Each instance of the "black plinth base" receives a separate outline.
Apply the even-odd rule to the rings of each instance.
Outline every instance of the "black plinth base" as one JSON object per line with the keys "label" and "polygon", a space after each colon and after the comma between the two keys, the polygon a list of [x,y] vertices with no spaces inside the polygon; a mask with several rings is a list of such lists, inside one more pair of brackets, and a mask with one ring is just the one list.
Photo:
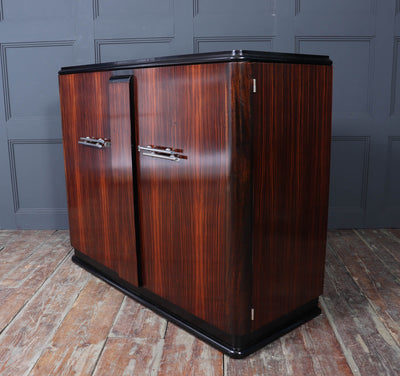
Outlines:
{"label": "black plinth base", "polygon": [[194,316],[143,288],[138,288],[129,284],[118,277],[119,276],[75,249],[75,254],[72,258],[72,261],[83,268],[106,282],[158,314],[222,352],[233,358],[244,358],[280,337],[308,321],[319,315],[322,312],[318,306],[318,298],[312,301],[279,319],[274,321],[262,328],[245,336],[233,336],[220,330],[200,319]]}

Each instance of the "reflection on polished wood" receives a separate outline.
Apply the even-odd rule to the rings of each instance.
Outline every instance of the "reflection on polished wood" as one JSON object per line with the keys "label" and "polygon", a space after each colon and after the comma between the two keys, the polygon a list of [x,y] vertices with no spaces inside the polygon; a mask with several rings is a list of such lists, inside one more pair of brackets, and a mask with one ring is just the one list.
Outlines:
{"label": "reflection on polished wood", "polygon": [[[221,55],[207,55],[209,61],[198,64],[188,62],[201,56],[188,56],[188,61],[157,66],[152,65],[113,70],[101,65],[75,72],[67,69],[60,72],[60,93],[71,238],[75,251],[74,261],[180,326],[233,357],[244,357],[320,313],[318,298],[322,294],[327,222],[332,90],[332,67],[329,58],[297,55],[237,52],[235,56],[221,61]],[[78,144],[80,137],[102,138],[111,144],[86,145]]]}

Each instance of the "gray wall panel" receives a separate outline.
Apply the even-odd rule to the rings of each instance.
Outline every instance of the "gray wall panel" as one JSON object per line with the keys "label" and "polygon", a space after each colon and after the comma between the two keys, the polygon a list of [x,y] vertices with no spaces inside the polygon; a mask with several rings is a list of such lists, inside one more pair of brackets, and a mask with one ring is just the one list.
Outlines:
{"label": "gray wall panel", "polygon": [[393,50],[393,68],[391,88],[392,89],[391,96],[391,115],[400,116],[400,37],[395,37],[393,44],[394,45]]}
{"label": "gray wall panel", "polygon": [[334,137],[332,140],[332,164],[330,182],[330,208],[335,209],[346,208],[350,209],[362,210],[366,210],[366,196],[368,185],[369,155],[369,149],[370,141],[369,137]]}
{"label": "gray wall panel", "polygon": [[[400,213],[400,176],[399,172],[400,164],[400,137],[389,137],[388,158],[388,171],[385,190],[385,210],[389,211],[391,214]],[[397,217],[400,218],[400,216],[397,214]]]}
{"label": "gray wall panel", "polygon": [[296,0],[295,3],[296,9],[296,13],[299,14],[300,12],[305,13],[325,13],[329,10],[329,13],[337,13],[350,14],[352,13],[358,16],[366,14],[368,15],[375,10],[376,4],[376,0],[354,0],[350,1],[346,0],[337,0],[333,2],[329,1],[313,0]]}
{"label": "gray wall panel", "polygon": [[[334,85],[333,112],[337,113],[367,114],[371,115],[373,95],[372,88],[372,82],[374,71],[374,41],[369,37],[358,37],[351,36],[347,37],[296,37],[296,52],[303,53],[329,55],[334,62]],[[349,61],[349,56],[353,57]]]}
{"label": "gray wall panel", "polygon": [[111,1],[107,0],[94,0],[95,13],[96,17],[118,18],[116,19],[136,17],[140,19],[140,17],[148,19],[148,17],[160,16],[163,17],[167,16],[171,17],[173,13],[174,0],[115,0]]}
{"label": "gray wall panel", "polygon": [[164,37],[158,38],[136,38],[95,40],[95,59],[96,63],[119,60],[127,60],[144,57],[142,56],[151,57],[169,55],[173,54],[173,47],[171,44],[174,38]]}
{"label": "gray wall panel", "polygon": [[[60,115],[58,96],[58,84],[54,77],[63,63],[68,61],[72,64],[72,41],[46,41],[44,42],[14,43],[6,43],[0,45],[3,81],[3,88],[5,100],[5,117],[8,121],[14,117],[36,116],[51,117],[59,117]],[[35,67],[34,72],[27,72],[26,66],[26,62]]]}
{"label": "gray wall panel", "polygon": [[74,2],[67,0],[55,0],[51,1],[47,0],[37,0],[33,1],[29,0],[2,0],[3,7],[3,16],[5,20],[10,21],[29,19],[42,19],[47,18],[51,19],[58,18],[65,18],[67,17],[72,18],[74,15]]}
{"label": "gray wall panel", "polygon": [[194,38],[194,52],[199,52],[226,51],[237,49],[257,50],[268,51],[273,51],[273,37],[233,37],[202,37]]}
{"label": "gray wall panel", "polygon": [[64,0],[0,0],[0,174],[0,228],[67,228],[67,217],[61,146],[61,127],[56,73],[61,66],[197,52],[238,49],[329,54],[334,63],[333,133],[329,227],[400,227],[399,176],[400,144],[400,0],[335,0],[247,0],[191,0],[84,0],[75,2]]}
{"label": "gray wall panel", "polygon": [[14,208],[15,212],[28,209],[67,209],[64,171],[59,167],[63,165],[63,159],[62,140],[9,140],[9,155]]}

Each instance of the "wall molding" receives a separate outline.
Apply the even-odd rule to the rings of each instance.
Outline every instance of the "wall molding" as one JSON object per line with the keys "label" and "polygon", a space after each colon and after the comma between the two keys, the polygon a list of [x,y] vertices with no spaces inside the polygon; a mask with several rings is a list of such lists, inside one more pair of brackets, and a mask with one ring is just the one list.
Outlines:
{"label": "wall molding", "polygon": [[10,168],[11,182],[12,193],[14,213],[23,213],[27,212],[31,213],[35,212],[51,212],[53,213],[57,211],[66,212],[66,209],[62,208],[29,208],[25,209],[20,207],[20,202],[16,169],[15,151],[14,146],[24,144],[24,145],[39,144],[62,144],[62,139],[8,139],[8,152]]}
{"label": "wall molding", "polygon": [[[96,20],[99,16],[100,18],[100,0],[92,0],[93,18],[93,20]],[[174,0],[161,0],[164,1],[169,1],[169,4],[170,12],[173,11],[174,5]],[[195,2],[198,2],[198,0],[193,0],[193,4]],[[198,10],[198,6],[197,4],[197,8]]]}
{"label": "wall molding", "polygon": [[300,13],[301,9],[300,2],[302,0],[295,0],[295,16],[296,16]]}
{"label": "wall molding", "polygon": [[1,68],[2,82],[4,102],[5,116],[5,120],[6,122],[10,120],[12,116],[12,111],[10,97],[10,92],[8,67],[7,58],[7,50],[13,48],[19,48],[52,47],[68,46],[72,46],[76,42],[73,40],[65,40],[61,41],[44,41],[26,42],[0,43],[0,58]]}
{"label": "wall molding", "polygon": [[[392,176],[393,172],[393,165],[391,155],[392,155],[393,145],[394,142],[400,142],[400,136],[389,136],[388,139],[388,144],[386,156],[386,161],[387,169],[385,178],[384,191],[384,201],[383,205],[385,209],[387,209],[389,205],[388,199],[389,195],[389,189],[390,177]],[[396,171],[398,171],[398,168],[396,168]],[[392,203],[390,206],[393,207]]]}
{"label": "wall molding", "polygon": [[95,63],[101,63],[101,47],[105,45],[131,44],[154,43],[170,43],[175,37],[150,37],[148,38],[125,38],[103,39],[94,39],[95,59]]}
{"label": "wall molding", "polygon": [[332,41],[336,42],[347,41],[351,42],[360,41],[366,41],[370,42],[374,40],[375,36],[295,36],[295,51],[296,53],[300,53],[300,43],[304,41]]}
{"label": "wall molding", "polygon": [[373,85],[375,70],[375,36],[295,36],[295,52],[300,54],[300,48],[301,42],[319,41],[332,42],[368,42],[368,78],[367,101],[366,112],[369,116],[373,117]]}
{"label": "wall molding", "polygon": [[0,22],[4,20],[4,13],[3,0],[0,0]]}
{"label": "wall molding", "polygon": [[266,42],[271,42],[271,50],[273,50],[273,44],[274,36],[216,36],[214,37],[194,37],[193,42],[193,53],[199,53],[200,48],[200,43],[205,42],[212,42],[210,43],[219,42],[259,42],[257,41]]}
{"label": "wall molding", "polygon": [[[332,136],[331,140],[332,144],[335,142],[360,142],[360,141],[364,143],[363,168],[362,166],[362,179],[360,201],[360,207],[365,213],[367,206],[368,180],[369,175],[370,161],[370,150],[371,136]],[[341,208],[339,207],[331,206],[334,209]]]}
{"label": "wall molding", "polygon": [[99,0],[92,0],[93,14],[93,20],[95,20],[98,16],[99,18],[100,11]]}
{"label": "wall molding", "polygon": [[[377,0],[371,0],[370,13],[371,17],[375,16],[376,15],[377,7]],[[295,0],[295,5],[294,3],[295,11],[295,16],[299,15],[301,11],[301,1],[303,0]],[[396,8],[397,10],[397,6],[400,2],[400,0],[396,0]]]}
{"label": "wall molding", "polygon": [[393,47],[393,57],[392,70],[391,89],[390,110],[389,115],[391,116],[395,115],[396,108],[396,98],[398,94],[397,88],[396,86],[398,71],[398,65],[400,62],[398,58],[398,57],[400,50],[400,36],[398,36],[394,38]]}
{"label": "wall molding", "polygon": [[199,0],[193,0],[193,17],[196,17],[199,13]]}

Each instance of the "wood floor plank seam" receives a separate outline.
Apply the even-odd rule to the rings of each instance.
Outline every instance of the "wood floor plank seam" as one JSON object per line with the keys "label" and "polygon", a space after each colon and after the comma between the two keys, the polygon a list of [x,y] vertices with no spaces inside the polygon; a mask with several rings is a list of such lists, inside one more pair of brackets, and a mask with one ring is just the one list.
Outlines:
{"label": "wood floor plank seam", "polygon": [[91,374],[90,372],[90,376],[93,376],[95,373],[97,369],[100,359],[101,359],[107,344],[110,338],[110,337],[107,336],[99,353],[94,365]]}
{"label": "wood floor plank seam", "polygon": [[[369,307],[374,313],[373,317],[377,317],[388,333],[396,344],[396,346],[399,346],[399,341],[398,334],[400,329],[398,321],[396,317],[392,317],[389,304],[386,305],[384,311],[379,305],[375,303],[375,300],[371,298],[370,294],[367,292],[364,293],[364,288],[357,279],[354,278],[353,279],[359,288],[363,293],[369,303]],[[387,275],[384,277],[388,278],[398,284],[398,290],[400,293],[400,280],[395,274],[391,273],[391,269],[390,266],[386,265],[381,256],[376,252],[376,247],[372,247],[370,244],[358,230],[352,230],[357,236],[367,247],[375,256],[377,260],[382,263],[385,267],[387,274],[391,274],[389,278]],[[373,278],[373,270],[371,274],[367,273],[371,284],[375,285],[375,278]],[[385,315],[392,321],[385,320]],[[367,271],[368,269],[363,262],[363,266]],[[397,336],[393,331],[397,330]],[[349,272],[353,277],[353,273]],[[377,290],[380,287],[376,287]]]}
{"label": "wood floor plank seam", "polygon": [[321,364],[315,351],[315,347],[313,342],[307,329],[307,324],[299,328],[304,346],[310,354],[313,367],[313,371],[314,370],[316,375],[326,376],[330,376],[331,375],[327,375]]}
{"label": "wood floor plank seam", "polygon": [[[54,335],[58,330],[67,316],[75,302],[84,288],[88,282],[87,280],[86,283],[82,285],[82,287],[72,302],[66,310],[65,308],[65,313],[59,321],[57,326],[53,328],[52,332],[53,334],[46,339],[46,343],[42,346],[42,350],[40,351],[40,355],[38,356],[37,357],[30,368],[26,373],[27,376],[30,374],[37,364],[46,350],[48,345],[49,345]],[[72,257],[72,251],[73,253],[72,249],[68,254],[58,266],[52,275],[55,275],[57,271],[62,265],[64,262],[68,260],[68,256]],[[46,280],[50,280],[51,276]],[[30,300],[34,299],[32,297]],[[39,293],[39,290],[36,292]]]}
{"label": "wood floor plank seam", "polygon": [[398,237],[396,236],[391,232],[385,229],[380,229],[381,233],[386,237],[392,241],[395,242],[397,246],[396,251],[392,251],[394,250],[388,248],[387,250],[390,255],[392,256],[396,263],[400,263],[400,236]]}
{"label": "wood floor plank seam", "polygon": [[112,324],[110,327],[109,331],[104,342],[100,351],[97,358],[91,373],[90,376],[93,376],[95,373],[98,366],[98,364],[102,356],[108,342],[115,324],[118,320],[118,319],[121,314],[122,307],[127,297],[125,296],[122,301],[119,309],[117,314],[116,314]]}
{"label": "wood floor plank seam", "polygon": [[108,333],[107,338],[115,337],[114,336],[112,333],[113,330],[115,325],[118,321],[119,320],[121,315],[123,314],[122,310],[125,302],[128,297],[126,296],[124,296],[123,301],[122,299],[121,305],[117,314],[115,317],[113,322]]}
{"label": "wood floor plank seam", "polygon": [[[288,360],[288,356],[287,349],[284,342],[285,342],[285,338],[283,337],[279,339],[279,341],[281,344],[282,351],[284,355],[285,359],[285,362],[284,362],[286,370],[286,374],[289,375],[293,375],[293,368],[289,361]],[[311,376],[313,375],[308,375]]]}
{"label": "wood floor plank seam", "polygon": [[[372,247],[369,242],[365,239],[361,233],[355,229],[353,231],[360,239],[382,263],[384,265],[395,281],[399,282],[399,277],[396,275],[392,273],[392,268],[384,262],[377,252],[376,253],[375,247]],[[385,250],[388,252],[391,252],[386,248],[385,246]]]}
{"label": "wood floor plank seam", "polygon": [[[16,314],[13,319],[13,320],[10,321],[6,327],[6,328],[10,326],[13,322],[15,317],[19,316],[19,314],[23,312],[26,307],[35,297],[41,293],[41,290],[45,288],[52,276],[57,274],[58,269],[62,266],[62,264],[66,261],[71,257],[73,252],[72,248],[59,263],[52,273],[43,282],[38,288],[25,303],[21,308]],[[0,336],[0,341],[1,339],[1,334]],[[6,329],[4,328],[3,332]]]}
{"label": "wood floor plank seam", "polygon": [[[400,368],[400,345],[397,340],[399,326],[395,321],[399,316],[400,308],[394,299],[400,262],[400,230],[396,229],[360,230],[335,230],[328,233],[327,258],[324,294],[319,298],[323,314],[317,318],[271,343],[248,358],[237,360],[222,354],[130,299],[110,290],[91,275],[71,262],[72,249],[64,232],[55,237],[56,231],[30,234],[17,231],[10,232],[0,231],[1,247],[10,238],[20,254],[12,259],[2,258],[13,270],[16,264],[24,270],[3,280],[4,293],[0,297],[0,308],[3,304],[3,328],[0,332],[0,375],[5,376],[66,376],[77,374],[89,376],[182,375],[211,376],[297,375],[318,376],[344,375],[362,376],[371,375],[398,376]],[[43,238],[47,239],[36,248],[37,256],[32,256],[30,247]],[[397,272],[384,274],[390,269]],[[26,248],[26,258],[21,257]]]}
{"label": "wood floor plank seam", "polygon": [[43,282],[31,296],[20,308],[15,314],[5,327],[1,330],[0,331],[0,342],[1,340],[4,332],[6,332],[8,327],[13,324],[13,323],[18,317],[26,308],[26,307],[40,292],[46,285],[53,275],[55,275],[62,264],[72,256],[73,252],[72,247],[71,249],[59,263],[55,269]]}
{"label": "wood floor plank seam", "polygon": [[[52,233],[48,235],[48,237],[38,244],[31,249],[26,253],[24,255],[24,259],[20,260],[12,269],[7,271],[7,274],[3,275],[2,273],[0,276],[0,281],[4,279],[4,277],[5,277],[14,271],[17,270],[24,261],[27,258],[31,256],[39,249],[45,245],[49,240],[57,231],[53,231]],[[7,250],[7,243],[4,247],[3,251],[6,252]],[[4,256],[4,253],[0,254]]]}
{"label": "wood floor plank seam", "polygon": [[[70,311],[75,300],[73,291],[77,283],[80,284],[76,288],[76,296],[81,289],[80,285],[86,285],[89,279],[80,269],[72,264],[70,260],[71,252],[69,252],[63,260],[57,267],[42,286],[31,298],[24,308],[7,327],[0,337],[0,349],[4,346],[5,351],[1,352],[4,360],[0,361],[5,375],[15,376],[20,375],[16,370],[24,369],[23,374],[26,375],[30,373],[43,352],[50,343],[59,325]],[[54,295],[57,291],[56,287],[58,279],[61,284],[66,283],[62,295]],[[12,359],[8,356],[10,341],[11,341],[13,348],[20,347],[20,351],[14,351]],[[60,304],[59,310],[49,311],[42,311],[50,308],[49,304],[54,302]],[[29,325],[28,316],[35,324],[29,331]],[[26,350],[28,357],[25,356],[25,352],[21,352],[22,349]],[[70,272],[66,272],[72,267],[75,269]],[[57,321],[51,320],[52,314]],[[42,302],[43,297],[47,298],[48,303],[46,303],[46,299]],[[15,331],[9,333],[11,327]],[[76,283],[72,284],[72,277]],[[59,298],[63,295],[63,299]],[[46,304],[46,308],[42,305]],[[4,359],[5,353],[7,357]]]}
{"label": "wood floor plank seam", "polygon": [[[53,240],[51,235],[47,240],[47,241],[36,247],[35,247],[33,251],[26,255],[23,260],[20,261],[16,266],[11,268],[7,272],[7,273],[2,274],[0,278],[0,283],[4,282],[8,277],[8,276],[12,275],[18,271],[19,269],[27,267],[25,266],[26,262],[32,258],[34,259],[35,258],[35,254],[41,250],[46,249],[46,245],[48,246],[50,240]],[[71,246],[67,246],[68,251],[66,252],[66,256],[71,252],[72,248]],[[63,244],[63,242],[59,240],[60,241],[56,241],[56,245],[59,246]],[[60,262],[60,264],[63,260],[63,258]]]}
{"label": "wood floor plank seam", "polygon": [[163,334],[162,339],[165,339],[166,337],[167,332],[169,323],[168,319],[165,327],[164,336]]}
{"label": "wood floor plank seam", "polygon": [[[348,268],[346,263],[338,252],[329,245],[334,239],[328,239],[328,246],[330,251],[327,258],[327,266],[325,278],[334,288],[337,293],[337,297],[333,296],[332,304],[332,308],[337,309],[335,322],[338,318],[340,320],[336,323],[340,325],[343,314],[342,330],[346,340],[343,337],[343,343],[348,342],[345,348],[353,353],[358,357],[358,361],[362,367],[367,368],[365,372],[359,368],[361,375],[369,374],[384,375],[397,375],[400,368],[400,363],[399,359],[400,350],[398,346],[394,345],[392,341],[387,341],[389,334],[388,330],[382,326],[376,327],[377,324],[374,310],[369,299],[357,283],[357,279]],[[344,271],[340,271],[340,281],[332,274],[335,270],[335,264],[334,259]],[[350,232],[343,231],[343,237]],[[341,288],[338,292],[337,287],[342,284]],[[350,299],[346,299],[346,295],[350,294]],[[347,325],[352,325],[352,327],[346,327],[346,321],[348,321]]]}
{"label": "wood floor plank seam", "polygon": [[344,342],[334,321],[334,319],[329,310],[324,300],[323,295],[320,299],[320,304],[323,311],[332,329],[345,357],[348,364],[354,376],[362,376],[360,371],[352,355],[351,351],[348,350]]}
{"label": "wood floor plank seam", "polygon": [[381,229],[381,230],[385,235],[389,237],[395,241],[400,244],[400,237],[398,237],[394,234],[388,229]]}

